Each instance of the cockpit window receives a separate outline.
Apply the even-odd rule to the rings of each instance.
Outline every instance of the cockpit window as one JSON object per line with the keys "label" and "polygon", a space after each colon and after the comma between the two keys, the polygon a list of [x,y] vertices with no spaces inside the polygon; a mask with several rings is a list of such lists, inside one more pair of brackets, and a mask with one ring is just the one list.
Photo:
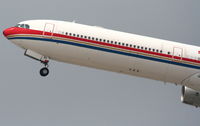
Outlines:
{"label": "cockpit window", "polygon": [[25,28],[25,24],[21,24],[20,26],[21,28]]}
{"label": "cockpit window", "polygon": [[25,24],[25,28],[30,29],[30,26],[27,24]]}
{"label": "cockpit window", "polygon": [[18,24],[14,27],[20,27],[20,24]]}
{"label": "cockpit window", "polygon": [[18,24],[14,27],[19,27],[23,28],[30,29],[30,25],[26,24]]}

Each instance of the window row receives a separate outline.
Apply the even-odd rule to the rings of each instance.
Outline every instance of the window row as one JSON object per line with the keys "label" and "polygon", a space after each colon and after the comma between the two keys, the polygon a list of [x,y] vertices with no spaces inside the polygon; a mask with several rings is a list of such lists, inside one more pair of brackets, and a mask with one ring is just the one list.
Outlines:
{"label": "window row", "polygon": [[[144,50],[149,51],[160,53],[163,53],[163,51],[158,49],[150,48],[142,46],[135,45],[131,44],[127,44],[127,43],[120,42],[109,40],[97,38],[93,37],[87,36],[76,34],[66,32],[65,35],[76,37],[81,38],[92,40],[102,42],[113,44],[123,46],[129,47],[133,48],[140,49]],[[166,53],[170,55],[172,53],[168,52]]]}

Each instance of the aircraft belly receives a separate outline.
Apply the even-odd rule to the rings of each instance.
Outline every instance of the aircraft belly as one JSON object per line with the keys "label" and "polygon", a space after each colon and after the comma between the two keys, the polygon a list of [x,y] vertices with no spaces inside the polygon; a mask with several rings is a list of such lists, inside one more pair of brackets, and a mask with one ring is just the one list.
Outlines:
{"label": "aircraft belly", "polygon": [[71,45],[63,44],[52,42],[29,40],[15,40],[15,43],[26,49],[30,49],[36,52],[55,60],[63,62],[85,66],[112,71],[115,72],[123,73],[136,76],[143,77],[151,79],[180,84],[182,80],[189,76],[190,75],[195,72],[193,69],[170,64],[153,61],[144,59],[127,56],[124,55],[107,52],[91,49],[80,47],[75,46]]}

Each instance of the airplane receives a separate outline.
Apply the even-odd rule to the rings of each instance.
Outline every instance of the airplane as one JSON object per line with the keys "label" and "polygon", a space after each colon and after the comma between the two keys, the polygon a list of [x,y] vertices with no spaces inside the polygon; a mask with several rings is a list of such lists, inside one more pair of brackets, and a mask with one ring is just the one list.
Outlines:
{"label": "airplane", "polygon": [[3,33],[6,38],[18,46],[25,50],[24,55],[39,61],[45,66],[40,71],[40,75],[44,77],[49,74],[49,59],[53,60],[89,67],[141,77],[155,80],[177,84],[182,86],[182,93],[181,100],[182,102],[196,107],[200,107],[200,47],[181,43],[148,37],[112,30],[97,26],[92,26],[80,24],[73,22],[50,20],[29,20],[18,23],[16,26],[5,29]]}

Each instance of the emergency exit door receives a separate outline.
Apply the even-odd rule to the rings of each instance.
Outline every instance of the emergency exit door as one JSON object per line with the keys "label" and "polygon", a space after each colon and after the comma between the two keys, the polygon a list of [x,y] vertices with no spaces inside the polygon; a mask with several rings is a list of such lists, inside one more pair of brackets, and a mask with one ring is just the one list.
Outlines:
{"label": "emergency exit door", "polygon": [[178,59],[181,60],[183,56],[183,49],[182,48],[174,47],[173,52],[173,57],[174,59]]}
{"label": "emergency exit door", "polygon": [[46,23],[44,27],[43,35],[45,36],[52,37],[54,32],[55,25],[50,23]]}

